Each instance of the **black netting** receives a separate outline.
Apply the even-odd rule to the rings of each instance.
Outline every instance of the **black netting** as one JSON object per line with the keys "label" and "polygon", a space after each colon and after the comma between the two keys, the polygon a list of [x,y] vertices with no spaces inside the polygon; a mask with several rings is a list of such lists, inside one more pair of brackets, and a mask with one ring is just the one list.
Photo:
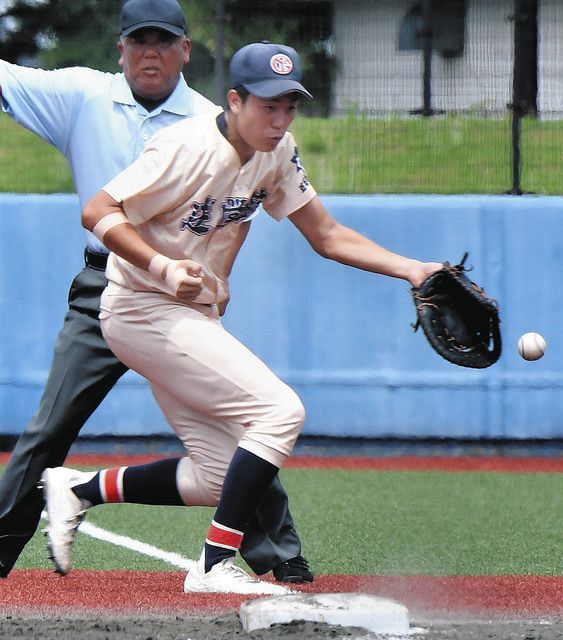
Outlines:
{"label": "black netting", "polygon": [[[192,0],[184,3],[193,44],[187,75],[193,87],[220,103],[224,101],[229,56],[247,42],[264,39],[291,44],[301,53],[305,84],[316,98],[302,105],[302,115],[293,125],[311,181],[322,193],[515,193],[562,194],[561,161],[563,146],[563,1],[557,0]],[[115,28],[120,4],[112,0],[77,0],[71,17],[55,10],[60,0],[32,4],[0,1],[0,57],[45,67],[83,64],[118,71]],[[35,44],[26,54],[15,46],[26,42]],[[20,5],[17,20],[8,15],[10,6]],[[100,37],[92,38],[92,23]],[[25,37],[13,30],[19,24]],[[9,129],[4,116],[0,126]]]}

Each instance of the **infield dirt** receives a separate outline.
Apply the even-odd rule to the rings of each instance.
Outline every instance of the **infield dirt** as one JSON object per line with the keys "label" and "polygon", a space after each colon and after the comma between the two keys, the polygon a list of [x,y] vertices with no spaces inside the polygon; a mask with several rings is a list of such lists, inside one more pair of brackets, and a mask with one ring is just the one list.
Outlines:
{"label": "infield dirt", "polygon": [[[309,622],[299,622],[286,625],[275,625],[271,628],[247,633],[243,631],[236,612],[217,616],[169,616],[165,615],[148,617],[134,616],[54,616],[4,616],[1,620],[2,638],[6,640],[20,640],[27,638],[62,640],[101,640],[154,640],[158,639],[209,640],[232,640],[237,638],[259,640],[325,640],[367,640],[386,637],[391,640],[390,636],[378,636],[361,629],[332,626]],[[559,640],[563,637],[563,621],[509,621],[500,619],[486,620],[458,620],[450,621],[416,621],[410,634],[400,639],[427,640]],[[392,640],[400,640],[395,635]]]}
{"label": "infield dirt", "polygon": [[[305,622],[281,625],[248,633],[243,630],[238,617],[238,610],[245,597],[232,595],[182,594],[183,573],[173,572],[74,571],[63,578],[49,571],[39,570],[14,570],[8,579],[0,581],[1,639],[44,638],[59,640],[140,639],[228,640],[235,638],[269,640],[288,639],[313,640],[335,639],[364,640],[380,637],[363,630]],[[392,598],[406,605],[409,611],[412,632],[407,637],[424,640],[561,640],[563,636],[563,577],[509,576],[500,577],[364,576],[322,575],[302,590],[312,592],[365,592]]]}

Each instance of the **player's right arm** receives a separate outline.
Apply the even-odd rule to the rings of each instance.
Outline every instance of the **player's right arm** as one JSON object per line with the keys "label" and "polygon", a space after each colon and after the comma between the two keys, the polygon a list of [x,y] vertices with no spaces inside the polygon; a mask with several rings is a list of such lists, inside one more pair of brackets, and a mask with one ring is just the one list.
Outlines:
{"label": "player's right arm", "polygon": [[85,205],[82,214],[82,225],[95,234],[108,249],[135,266],[149,272],[163,281],[171,294],[184,301],[193,301],[202,292],[202,270],[199,264],[190,260],[173,260],[161,254],[144,241],[127,218],[123,206],[105,191],[101,191]]}

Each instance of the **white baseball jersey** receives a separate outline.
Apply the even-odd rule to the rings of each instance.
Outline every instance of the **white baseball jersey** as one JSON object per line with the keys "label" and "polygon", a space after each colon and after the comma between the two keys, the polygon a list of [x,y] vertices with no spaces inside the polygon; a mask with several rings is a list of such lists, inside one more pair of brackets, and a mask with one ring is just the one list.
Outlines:
{"label": "white baseball jersey", "polygon": [[[202,265],[204,275],[202,292],[194,302],[205,304],[220,303],[228,297],[228,285],[223,263],[230,245],[235,246],[245,223],[254,216],[260,203],[269,215],[279,221],[309,202],[317,194],[306,178],[293,136],[288,131],[272,152],[258,152],[242,166],[238,154],[220,131],[215,117],[206,115],[182,121],[159,131],[148,143],[142,156],[104,187],[104,191],[121,203],[128,218],[145,241],[159,252],[173,259],[190,259]],[[167,291],[160,280],[112,253],[107,268],[108,280],[135,291]]]}

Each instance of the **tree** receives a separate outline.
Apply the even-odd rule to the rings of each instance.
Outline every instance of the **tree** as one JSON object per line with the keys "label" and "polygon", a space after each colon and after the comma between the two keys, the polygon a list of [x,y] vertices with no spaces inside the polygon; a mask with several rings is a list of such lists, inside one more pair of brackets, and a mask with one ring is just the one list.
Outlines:
{"label": "tree", "polygon": [[[46,68],[58,68],[79,65],[114,72],[119,70],[117,50],[119,16],[122,4],[119,0],[22,0],[13,0],[6,5],[7,0],[0,0],[0,58],[16,63],[33,64]],[[213,0],[180,0],[188,17],[188,31],[193,43],[192,59],[198,63],[188,67],[190,77],[197,82],[203,83],[211,75],[213,67],[212,43],[214,35],[213,12]]]}
{"label": "tree", "polygon": [[[112,72],[118,71],[116,44],[118,37],[118,22],[122,3],[117,0],[0,0],[0,58],[13,62],[37,65],[48,69],[79,65]],[[224,0],[225,58],[229,59],[234,51],[245,44],[263,39],[290,44],[300,52],[305,84],[316,99],[311,103],[302,103],[305,113],[327,115],[330,109],[330,90],[335,64],[330,52],[331,22],[331,3],[326,0]],[[179,0],[188,18],[188,30],[192,45],[191,64],[185,69],[191,86],[213,99],[215,95],[213,72],[216,53],[216,0]]]}
{"label": "tree", "polygon": [[28,63],[35,61],[38,65],[51,68],[86,64],[101,70],[117,70],[117,60],[115,45],[117,38],[117,27],[120,4],[114,0],[74,0],[70,2],[62,0],[16,0],[0,19],[0,57],[13,62]]}
{"label": "tree", "polygon": [[331,88],[336,69],[336,62],[331,52],[332,22],[332,3],[324,0],[225,0],[228,25],[228,46],[226,52],[228,59],[239,47],[254,41],[267,40],[291,45],[300,53],[304,84],[316,99],[311,102],[303,101],[300,109],[308,114],[326,116],[330,113],[331,101]]}

